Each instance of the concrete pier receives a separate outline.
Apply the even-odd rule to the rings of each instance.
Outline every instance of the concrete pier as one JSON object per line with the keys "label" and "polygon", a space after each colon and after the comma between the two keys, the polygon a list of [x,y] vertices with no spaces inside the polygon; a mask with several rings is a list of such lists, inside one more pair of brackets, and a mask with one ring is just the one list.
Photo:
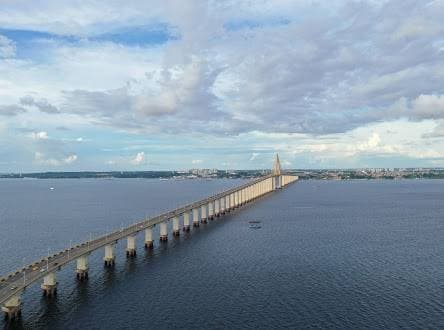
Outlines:
{"label": "concrete pier", "polygon": [[168,240],[167,223],[166,221],[160,223],[160,241],[162,242],[166,242]]}
{"label": "concrete pier", "polygon": [[185,232],[189,232],[190,230],[190,215],[188,211],[183,214],[183,231]]}
{"label": "concrete pier", "polygon": [[136,237],[135,235],[131,235],[127,237],[127,241],[126,256],[128,257],[132,257],[136,256]]}
{"label": "concrete pier", "polygon": [[215,217],[219,217],[220,215],[220,201],[221,201],[220,199],[216,199],[214,202],[214,213]]}
{"label": "concrete pier", "polygon": [[82,281],[88,279],[88,272],[89,268],[88,261],[88,255],[84,255],[77,258],[76,263],[77,263],[76,268],[76,276],[78,280]]}
{"label": "concrete pier", "polygon": [[193,227],[199,227],[199,211],[196,207],[194,210],[193,208]]}
{"label": "concrete pier", "polygon": [[180,236],[179,219],[178,217],[174,217],[173,220],[173,236]]}
{"label": "concrete pier", "polygon": [[225,197],[222,197],[219,202],[220,208],[220,215],[226,214],[225,213]]}
{"label": "concrete pier", "polygon": [[145,243],[144,245],[146,249],[152,249],[154,245],[153,238],[152,227],[150,227],[145,229]]}
{"label": "concrete pier", "polygon": [[105,246],[105,255],[103,259],[104,261],[104,265],[107,267],[112,267],[116,264],[115,263],[114,246],[111,244],[109,244]]}
{"label": "concrete pier", "polygon": [[203,223],[207,223],[207,205],[202,205],[201,208],[201,222]]}
{"label": "concrete pier", "polygon": [[210,201],[208,204],[208,218],[209,220],[213,220],[214,218],[214,201]]}
{"label": "concrete pier", "polygon": [[19,318],[21,314],[21,301],[20,294],[16,294],[7,300],[3,305],[1,309],[5,314],[5,319],[7,319],[11,320]]}
{"label": "concrete pier", "polygon": [[42,291],[43,289],[43,295],[49,297],[50,297],[54,296],[57,292],[57,286],[56,277],[54,272],[52,272],[44,276],[43,283],[41,286]]}

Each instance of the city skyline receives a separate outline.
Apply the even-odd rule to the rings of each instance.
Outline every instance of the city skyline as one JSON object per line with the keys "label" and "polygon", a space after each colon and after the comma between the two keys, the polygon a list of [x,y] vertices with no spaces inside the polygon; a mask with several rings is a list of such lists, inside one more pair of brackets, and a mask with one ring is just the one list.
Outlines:
{"label": "city skyline", "polygon": [[252,169],[270,168],[270,160],[277,151],[283,160],[283,168],[383,168],[444,167],[444,93],[441,82],[444,75],[443,3],[438,1],[334,1],[327,3],[283,1],[228,1],[158,2],[132,1],[124,6],[118,1],[103,3],[84,1],[80,3],[41,1],[32,5],[24,1],[3,1],[0,10],[0,172],[77,171],[117,171],[176,170],[193,168]]}

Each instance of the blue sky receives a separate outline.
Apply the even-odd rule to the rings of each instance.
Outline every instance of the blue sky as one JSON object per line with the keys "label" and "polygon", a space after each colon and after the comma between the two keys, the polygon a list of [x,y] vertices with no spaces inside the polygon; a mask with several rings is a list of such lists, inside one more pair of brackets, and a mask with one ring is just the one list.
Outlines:
{"label": "blue sky", "polygon": [[286,168],[421,167],[444,167],[444,73],[444,3],[440,1],[334,1],[326,2],[277,0],[271,1],[114,1],[39,1],[32,4],[23,0],[3,0],[0,9],[0,172],[87,170],[137,170],[207,168],[270,168],[274,152],[279,152]]}

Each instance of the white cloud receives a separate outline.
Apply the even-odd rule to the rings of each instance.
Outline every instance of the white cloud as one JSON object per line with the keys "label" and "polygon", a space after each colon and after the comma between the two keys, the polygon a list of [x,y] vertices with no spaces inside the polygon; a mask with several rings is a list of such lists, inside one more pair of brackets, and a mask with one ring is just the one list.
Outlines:
{"label": "white cloud", "polygon": [[47,132],[43,131],[39,132],[33,132],[29,135],[32,139],[37,140],[47,140],[49,137]]}
{"label": "white cloud", "polygon": [[[66,150],[66,144],[90,129],[113,134],[138,133],[124,136],[129,140],[155,136],[165,140],[204,135],[227,154],[235,150],[226,163],[242,165],[240,158],[251,155],[251,166],[276,149],[308,162],[320,159],[326,162],[343,158],[344,163],[360,157],[392,156],[409,157],[439,155],[443,144],[428,145],[427,138],[439,139],[443,131],[438,124],[444,117],[444,95],[440,93],[444,77],[443,42],[440,38],[443,32],[444,5],[440,2],[429,3],[410,1],[334,1],[330,3],[286,0],[222,2],[214,1],[173,1],[149,2],[136,0],[123,7],[118,1],[80,3],[41,1],[36,7],[23,0],[3,3],[0,9],[0,28],[46,32],[50,36],[16,42],[0,35],[0,113],[3,126],[13,129],[17,127],[51,132],[58,126],[69,127],[73,132],[70,139],[55,140],[35,135],[35,144],[49,163],[63,164],[72,150]],[[124,32],[131,36],[132,31],[151,25],[176,38],[149,45],[145,39],[136,44],[108,37]],[[389,121],[403,134],[390,135],[372,128]],[[123,156],[118,164],[143,164],[145,155],[141,153],[133,157]],[[211,161],[204,148],[189,157]],[[3,131],[0,149],[5,150],[5,135]],[[192,147],[202,146],[202,141],[196,138]],[[418,134],[404,130],[402,126],[417,130]],[[75,144],[76,148],[90,148],[85,144]],[[27,52],[19,51],[24,43]],[[21,150],[27,150],[25,140]],[[117,159],[118,154],[106,156]],[[105,158],[97,162],[104,165]]]}
{"label": "white cloud", "polygon": [[6,37],[2,35],[0,35],[0,58],[10,58],[15,56],[16,50],[16,46],[14,42]]}
{"label": "white cloud", "polygon": [[140,165],[145,162],[145,153],[143,152],[138,152],[136,156],[130,161],[131,164],[136,165]]}
{"label": "white cloud", "polygon": [[195,159],[194,161],[193,159],[191,163],[194,165],[203,163],[203,160],[199,159]]}
{"label": "white cloud", "polygon": [[35,152],[34,155],[34,160],[38,163],[36,164],[47,166],[54,166],[54,167],[63,165],[67,165],[71,164],[77,160],[77,155],[73,154],[69,155],[66,157],[61,159],[51,158],[52,157],[47,158],[46,155],[40,152]]}
{"label": "white cloud", "polygon": [[72,154],[74,155],[70,155],[64,159],[63,160],[64,163],[69,164],[70,164],[76,161],[78,157],[76,156],[78,155]]}
{"label": "white cloud", "polygon": [[252,153],[250,158],[249,161],[254,161],[259,155],[259,153]]}

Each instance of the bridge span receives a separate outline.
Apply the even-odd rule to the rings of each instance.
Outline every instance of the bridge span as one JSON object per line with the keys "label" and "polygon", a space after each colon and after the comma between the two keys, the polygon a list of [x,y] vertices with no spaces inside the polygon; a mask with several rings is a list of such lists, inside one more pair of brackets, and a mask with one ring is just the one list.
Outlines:
{"label": "bridge span", "polygon": [[5,276],[0,278],[0,304],[6,318],[13,319],[19,317],[21,312],[21,295],[24,289],[38,281],[43,280],[41,286],[44,295],[49,296],[56,295],[57,289],[56,272],[71,261],[76,263],[76,276],[79,281],[88,280],[88,257],[90,253],[104,247],[104,263],[106,267],[113,267],[115,260],[115,245],[119,240],[127,239],[126,256],[131,257],[136,256],[136,235],[144,230],[144,245],[147,250],[153,248],[153,227],[160,225],[160,234],[159,241],[168,241],[168,223],[172,221],[172,235],[179,236],[181,231],[190,231],[190,226],[197,227],[202,223],[212,220],[275,190],[283,187],[297,180],[297,176],[281,173],[278,156],[275,162],[272,174],[249,181],[242,185],[222,192],[187,205],[181,206],[171,211],[135,223],[127,227],[68,248],[34,262]]}

